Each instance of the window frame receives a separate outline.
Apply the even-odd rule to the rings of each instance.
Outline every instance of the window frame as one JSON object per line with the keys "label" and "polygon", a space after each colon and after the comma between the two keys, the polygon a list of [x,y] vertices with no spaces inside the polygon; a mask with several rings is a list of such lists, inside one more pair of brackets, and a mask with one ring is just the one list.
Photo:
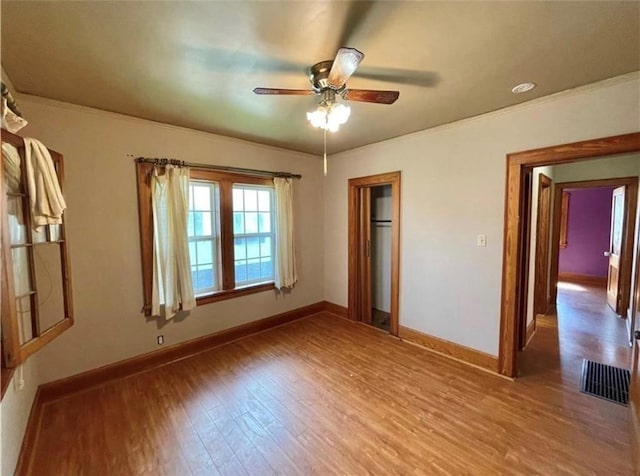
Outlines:
{"label": "window frame", "polygon": [[[189,179],[190,206],[192,202],[191,193],[191,186],[197,184],[208,186],[210,195],[209,201],[211,217],[211,228],[212,234],[208,235],[197,235],[189,236],[189,232],[187,232],[188,244],[195,243],[196,255],[198,254],[198,243],[205,241],[212,241],[212,264],[214,267],[214,287],[205,289],[198,294],[194,283],[194,290],[196,297],[201,296],[205,296],[221,290],[221,271],[219,266],[221,253],[220,240],[221,240],[219,211],[216,207],[219,201],[219,186],[218,182]],[[190,208],[189,213],[202,212],[202,210],[191,210]],[[193,269],[194,263],[191,263],[191,271],[193,274]],[[196,263],[195,266],[200,266],[200,263]]]}
{"label": "window frame", "polygon": [[[240,238],[240,239],[259,238],[269,237],[271,239],[270,254],[272,265],[272,275],[270,279],[261,278],[254,280],[248,280],[239,284],[236,279],[236,287],[247,287],[275,280],[275,266],[276,238],[275,234],[276,229],[275,210],[275,191],[273,185],[269,186],[252,184],[234,183],[232,188],[242,190],[244,196],[244,190],[251,189],[258,191],[265,188],[270,189],[270,208],[269,212],[270,220],[270,232],[263,232],[247,233],[245,227],[245,233],[237,234],[232,230],[235,245],[235,239]],[[248,260],[253,259],[246,257],[242,260],[247,261],[247,274],[248,272]],[[234,251],[234,271],[235,269],[235,264],[238,260],[235,256],[235,248]],[[259,219],[260,210],[255,210],[258,215],[257,219],[259,228]],[[245,210],[243,206],[242,214],[253,212]],[[243,219],[246,228],[246,214]],[[258,259],[262,260],[262,255]]]}
{"label": "window frame", "polygon": [[[199,306],[210,303],[274,289],[276,285],[274,281],[264,283],[235,286],[234,255],[233,214],[233,185],[256,185],[273,187],[273,180],[269,177],[260,177],[230,172],[219,171],[211,169],[190,167],[189,181],[215,182],[218,184],[219,198],[221,289],[208,294],[196,296],[196,304]],[[154,167],[154,163],[144,162],[136,162],[138,197],[139,223],[143,287],[143,303],[142,311],[147,316],[151,316],[152,287],[153,275],[153,221],[151,195],[151,175]]]}
{"label": "window frame", "polygon": [[[49,227],[46,231],[46,242],[34,242],[31,235],[31,218],[28,205],[29,198],[27,190],[22,195],[23,207],[25,211],[25,224],[27,231],[27,242],[18,247],[28,248],[29,274],[31,282],[30,300],[32,311],[32,338],[23,343],[20,342],[17,309],[14,282],[12,249],[18,246],[11,243],[7,226],[8,220],[8,198],[4,188],[5,172],[3,158],[0,163],[0,182],[3,186],[1,195],[0,218],[3,224],[1,237],[2,271],[1,282],[2,305],[1,314],[2,336],[2,394],[6,390],[6,386],[11,377],[13,369],[72,326],[74,322],[72,299],[72,288],[69,263],[68,240],[66,229],[66,212],[62,218],[57,241],[51,239]],[[40,329],[37,279],[33,263],[33,250],[35,245],[59,246],[60,266],[64,317],[47,329]],[[23,163],[25,159],[24,138],[2,129],[2,142],[13,145],[17,149]],[[48,149],[52,158],[61,190],[64,191],[64,171],[63,155],[51,149]]]}

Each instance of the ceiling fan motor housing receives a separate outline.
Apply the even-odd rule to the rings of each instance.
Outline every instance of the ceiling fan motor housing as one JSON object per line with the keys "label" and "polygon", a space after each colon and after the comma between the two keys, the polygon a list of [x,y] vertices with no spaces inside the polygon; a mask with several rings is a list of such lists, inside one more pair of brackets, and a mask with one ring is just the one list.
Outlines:
{"label": "ceiling fan motor housing", "polygon": [[317,93],[322,93],[323,91],[330,90],[340,93],[347,86],[343,85],[340,89],[336,89],[328,83],[328,77],[334,61],[332,60],[327,60],[315,64],[309,68],[309,79],[312,85],[313,90]]}

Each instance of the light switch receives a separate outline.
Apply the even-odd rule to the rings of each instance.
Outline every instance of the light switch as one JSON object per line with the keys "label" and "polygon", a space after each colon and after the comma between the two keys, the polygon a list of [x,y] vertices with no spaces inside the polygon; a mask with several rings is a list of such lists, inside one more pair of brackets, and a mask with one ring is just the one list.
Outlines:
{"label": "light switch", "polygon": [[487,245],[487,239],[485,234],[479,234],[477,237],[477,246],[480,247],[486,247]]}

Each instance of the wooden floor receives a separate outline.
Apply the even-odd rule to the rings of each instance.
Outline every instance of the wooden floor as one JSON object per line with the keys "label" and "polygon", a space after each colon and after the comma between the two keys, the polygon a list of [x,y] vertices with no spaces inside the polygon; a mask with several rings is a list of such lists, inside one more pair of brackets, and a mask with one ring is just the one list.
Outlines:
{"label": "wooden floor", "polygon": [[[557,332],[551,319],[544,323],[523,360],[527,375],[514,383],[407,344],[369,327],[323,313],[204,353],[194,357],[47,404],[37,448],[33,475],[95,475],[336,474],[453,474],[496,475],[500,474],[599,475],[631,474],[627,409],[578,393],[577,377],[565,355],[558,357]],[[536,365],[525,361],[537,352]]]}

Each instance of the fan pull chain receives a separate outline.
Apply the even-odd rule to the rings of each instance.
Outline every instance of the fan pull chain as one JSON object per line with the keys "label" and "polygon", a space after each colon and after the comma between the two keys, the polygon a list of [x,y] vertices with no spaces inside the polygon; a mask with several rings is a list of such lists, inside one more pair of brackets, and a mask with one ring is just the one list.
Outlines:
{"label": "fan pull chain", "polygon": [[325,177],[327,174],[327,158],[326,135],[326,129],[324,129],[324,155],[323,159],[324,175]]}

